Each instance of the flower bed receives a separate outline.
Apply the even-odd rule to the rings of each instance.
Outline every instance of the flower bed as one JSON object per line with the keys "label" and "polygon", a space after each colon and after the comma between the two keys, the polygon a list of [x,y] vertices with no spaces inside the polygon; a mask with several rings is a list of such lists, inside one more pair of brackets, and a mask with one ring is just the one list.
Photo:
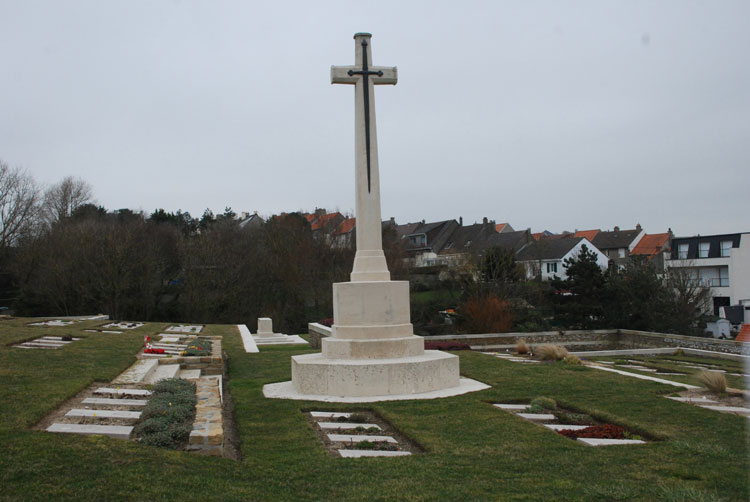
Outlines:
{"label": "flower bed", "polygon": [[212,349],[212,341],[207,338],[198,338],[193,341],[189,343],[191,344],[183,351],[181,355],[186,356],[207,356],[211,355]]}
{"label": "flower bed", "polygon": [[150,445],[175,449],[181,449],[187,442],[192,428],[197,400],[195,384],[183,379],[163,379],[152,387],[152,395],[142,413],[141,420],[136,426],[134,431],[142,443]]}
{"label": "flower bed", "polygon": [[590,426],[584,429],[576,430],[571,430],[565,429],[557,431],[559,434],[572,439],[576,439],[580,437],[585,438],[612,439],[631,439],[631,436],[625,432],[623,428],[619,426],[610,424],[598,425]]}

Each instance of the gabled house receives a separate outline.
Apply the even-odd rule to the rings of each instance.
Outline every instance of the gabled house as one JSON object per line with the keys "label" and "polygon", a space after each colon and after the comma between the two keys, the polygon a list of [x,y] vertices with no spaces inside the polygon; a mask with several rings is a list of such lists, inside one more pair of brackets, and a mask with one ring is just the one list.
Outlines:
{"label": "gabled house", "polygon": [[596,248],[602,252],[615,264],[619,266],[624,266],[633,250],[644,236],[645,232],[638,223],[635,229],[629,230],[620,230],[619,226],[614,227],[613,231],[601,231],[597,233],[591,242]]}
{"label": "gabled house", "polygon": [[570,237],[557,239],[544,239],[533,241],[521,249],[516,256],[516,261],[525,266],[527,278],[531,279],[539,277],[543,280],[550,280],[556,276],[562,279],[567,279],[567,273],[564,265],[566,259],[573,258],[579,254],[584,245],[597,256],[597,263],[601,269],[606,269],[609,261],[607,257],[584,237]]}
{"label": "gabled house", "polygon": [[258,215],[257,212],[250,214],[246,212],[242,212],[238,219],[239,226],[242,228],[257,228],[261,226],[264,222],[263,218]]}
{"label": "gabled house", "polygon": [[643,256],[650,263],[654,265],[659,272],[664,271],[665,261],[670,250],[670,240],[674,237],[669,229],[668,233],[652,234],[645,234],[643,237],[630,253],[631,256]]}
{"label": "gabled house", "polygon": [[437,264],[443,263],[447,264],[452,263],[457,263],[465,257],[470,255],[477,259],[481,259],[485,251],[489,245],[489,239],[494,236],[501,235],[497,232],[495,222],[485,217],[482,222],[464,226],[461,221],[450,236],[449,236],[445,245],[438,253]]}
{"label": "gabled house", "polygon": [[[750,308],[750,233],[729,234],[673,238],[670,247],[670,255],[666,263],[667,268],[683,271],[698,286],[709,288],[712,299],[713,312],[717,316],[720,307],[740,304]],[[750,313],[746,313],[746,318]]]}
{"label": "gabled house", "polygon": [[495,228],[498,233],[514,232],[514,230],[509,223],[501,223],[495,225]]}

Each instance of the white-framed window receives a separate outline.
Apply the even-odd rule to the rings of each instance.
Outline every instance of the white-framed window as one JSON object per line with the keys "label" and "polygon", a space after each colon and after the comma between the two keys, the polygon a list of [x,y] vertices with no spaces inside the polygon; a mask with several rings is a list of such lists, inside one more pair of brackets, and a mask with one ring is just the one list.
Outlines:
{"label": "white-framed window", "polygon": [[706,258],[709,256],[710,244],[709,242],[700,242],[699,245],[699,250],[698,257],[701,258]]}
{"label": "white-framed window", "polygon": [[688,246],[690,246],[686,243],[682,244],[678,244],[678,258],[681,259],[687,259],[688,257]]}
{"label": "white-framed window", "polygon": [[555,262],[556,263],[546,263],[546,269],[547,273],[557,273],[557,265],[559,265]]}
{"label": "white-framed window", "polygon": [[[730,286],[729,279],[729,272],[728,267],[720,267],[719,270],[719,286],[724,287],[728,287]],[[730,243],[731,245],[731,240]]]}
{"label": "white-framed window", "polygon": [[414,245],[415,246],[425,246],[426,244],[426,235],[424,234],[417,234],[413,235],[410,235],[409,238],[410,244]]}
{"label": "white-framed window", "polygon": [[625,258],[625,248],[619,248],[618,251],[619,258]]}
{"label": "white-framed window", "polygon": [[732,245],[732,241],[721,241],[720,251],[721,250],[720,256],[723,257],[729,257],[731,252]]}

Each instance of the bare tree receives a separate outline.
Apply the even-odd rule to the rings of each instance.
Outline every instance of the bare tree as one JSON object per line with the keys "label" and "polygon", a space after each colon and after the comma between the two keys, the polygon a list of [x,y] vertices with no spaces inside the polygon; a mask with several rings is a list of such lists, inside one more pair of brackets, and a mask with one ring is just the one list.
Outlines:
{"label": "bare tree", "polygon": [[35,225],[38,214],[40,195],[39,190],[31,175],[21,168],[11,168],[4,162],[0,160],[0,252],[16,244],[23,233]]}
{"label": "bare tree", "polygon": [[79,178],[75,178],[71,176],[67,176],[61,181],[49,187],[44,194],[44,215],[48,223],[54,223],[72,215],[80,207],[94,202],[92,188],[90,184]]}

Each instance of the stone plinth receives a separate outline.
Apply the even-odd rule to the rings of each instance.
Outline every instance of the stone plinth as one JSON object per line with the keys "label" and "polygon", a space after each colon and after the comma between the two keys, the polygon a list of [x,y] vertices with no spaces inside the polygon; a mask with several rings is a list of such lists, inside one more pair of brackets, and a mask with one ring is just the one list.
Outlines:
{"label": "stone plinth", "polygon": [[292,357],[292,381],[295,391],[301,394],[362,397],[371,396],[417,394],[459,386],[459,359],[454,355],[438,351],[427,351],[420,356],[385,359],[375,359],[363,360],[327,359],[321,354],[309,354]]}
{"label": "stone plinth", "polygon": [[273,336],[273,324],[271,318],[258,318],[258,329],[257,336]]}

